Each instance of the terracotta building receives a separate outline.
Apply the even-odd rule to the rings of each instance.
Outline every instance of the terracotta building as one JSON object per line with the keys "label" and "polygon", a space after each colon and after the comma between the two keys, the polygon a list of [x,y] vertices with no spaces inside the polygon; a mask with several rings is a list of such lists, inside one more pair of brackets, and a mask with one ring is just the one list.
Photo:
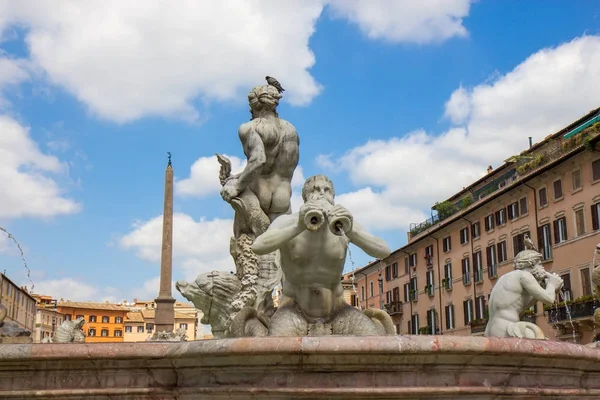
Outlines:
{"label": "terracotta building", "polygon": [[59,301],[57,305],[57,311],[65,315],[65,319],[72,320],[82,317],[86,320],[83,330],[86,335],[86,342],[123,342],[125,316],[129,310],[120,305],[107,303],[81,302]]}
{"label": "terracotta building", "polygon": [[[374,262],[354,272],[359,303],[363,307],[381,307],[379,298],[384,297],[383,306],[395,320],[401,334],[423,334],[482,335],[487,319],[487,300],[498,277],[513,270],[513,257],[523,249],[526,235],[530,237],[544,257],[543,265],[547,271],[558,273],[565,281],[563,298],[572,316],[572,324],[563,302],[545,310],[540,302],[522,315],[522,319],[536,322],[549,338],[587,343],[593,340],[600,331],[593,324],[594,303],[590,278],[594,249],[600,237],[600,110],[596,109],[558,132],[505,161],[503,165],[493,170],[490,166],[486,175],[446,200],[432,207],[435,216],[421,223],[411,224],[407,244],[396,250],[384,260]],[[377,284],[380,275],[384,283]]]}
{"label": "terracotta building", "polygon": [[0,303],[7,308],[7,321],[15,322],[20,328],[31,330],[32,335],[35,327],[36,307],[36,299],[29,293],[25,287],[20,287],[16,284],[4,274],[0,272]]}

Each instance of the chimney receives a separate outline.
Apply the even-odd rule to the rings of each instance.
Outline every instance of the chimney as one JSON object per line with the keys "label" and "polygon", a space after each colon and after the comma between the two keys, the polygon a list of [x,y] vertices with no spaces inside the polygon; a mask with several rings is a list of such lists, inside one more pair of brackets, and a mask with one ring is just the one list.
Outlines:
{"label": "chimney", "polygon": [[529,146],[531,149],[532,145],[532,138],[530,135],[529,140]]}
{"label": "chimney", "polygon": [[493,170],[492,166],[490,164],[487,169],[487,172],[488,174],[492,172]]}

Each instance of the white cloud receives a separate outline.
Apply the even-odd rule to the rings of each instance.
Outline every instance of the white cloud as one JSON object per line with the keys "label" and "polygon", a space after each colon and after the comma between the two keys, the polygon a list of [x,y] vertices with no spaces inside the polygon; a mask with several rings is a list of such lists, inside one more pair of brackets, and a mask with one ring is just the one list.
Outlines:
{"label": "white cloud", "polygon": [[[174,269],[180,270],[184,275],[186,279],[194,279],[199,273],[214,270],[230,270],[235,269],[233,261],[229,255],[229,242],[232,235],[233,220],[227,219],[220,219],[195,221],[191,216],[180,213],[175,213],[173,223],[173,247]],[[122,248],[135,251],[138,257],[158,264],[160,260],[162,236],[162,215],[146,221],[135,223],[132,231],[121,238],[120,243]]]}
{"label": "white cloud", "polygon": [[382,39],[394,42],[411,42],[420,43],[439,42],[454,37],[462,37],[467,35],[467,30],[462,24],[462,19],[468,16],[471,0],[423,0],[419,1],[407,0],[372,0],[368,1],[354,0],[329,0],[334,15],[345,18],[358,25],[362,32],[372,39]]}
{"label": "white cloud", "polygon": [[304,175],[302,166],[298,165],[294,171],[294,173],[292,179],[291,184],[293,188],[302,188],[306,179]]}
{"label": "white cloud", "polygon": [[[189,178],[175,182],[175,190],[176,194],[186,197],[204,197],[210,195],[219,193],[221,186],[219,180],[219,172],[220,166],[215,155],[210,157],[200,157],[191,166]],[[232,167],[232,174],[240,173],[246,165],[246,161],[234,156],[224,155],[231,161]]]}
{"label": "white cloud", "polygon": [[94,301],[103,302],[107,301],[114,303],[124,300],[118,295],[118,291],[114,288],[110,287],[98,288],[97,286],[88,284],[71,278],[61,278],[43,281],[35,283],[35,293],[52,296],[54,298],[75,301]]}
{"label": "white cloud", "polygon": [[[600,104],[600,92],[596,88],[600,86],[600,36],[586,36],[553,48],[544,49],[532,55],[510,72],[499,76],[491,83],[483,83],[468,90],[461,87],[454,92],[446,104],[446,116],[456,123],[464,123],[436,136],[419,129],[400,138],[395,137],[385,140],[372,141],[351,150],[339,158],[338,164],[348,173],[352,182],[361,189],[339,196],[340,205],[344,200],[352,212],[355,206],[359,212],[386,227],[401,225],[406,229],[411,222],[421,222],[426,216],[425,212],[436,202],[444,200],[485,174],[487,165],[498,166],[505,159],[527,148],[529,135],[538,141],[562,128]],[[330,156],[319,157],[322,165],[335,165]]]}
{"label": "white cloud", "polygon": [[10,58],[6,56],[0,48],[0,108],[6,108],[10,103],[2,97],[7,88],[12,88],[26,81],[31,77],[27,69],[27,62],[26,60]]}
{"label": "white cloud", "polygon": [[467,35],[461,20],[469,14],[469,0],[435,0],[416,2],[396,0],[374,0],[367,2],[348,0],[290,0],[282,1],[236,0],[210,1],[146,2],[141,6],[136,1],[106,0],[101,3],[58,0],[48,3],[31,0],[0,0],[0,34],[7,38],[13,26],[23,27],[33,67],[45,73],[48,81],[65,89],[101,118],[124,123],[146,116],[162,116],[196,120],[200,117],[194,101],[218,100],[216,101],[244,100],[248,88],[261,83],[267,74],[277,77],[286,89],[284,100],[294,105],[308,104],[322,89],[309,72],[316,61],[308,43],[325,5],[330,3],[333,16],[347,18],[358,25],[368,37],[396,42],[438,42],[448,38]]}
{"label": "white cloud", "polygon": [[0,170],[0,179],[3,183],[0,188],[0,218],[29,217],[48,217],[63,214],[76,213],[81,209],[81,205],[70,199],[64,197],[59,186],[55,180],[51,178],[49,174],[57,174],[65,172],[65,166],[55,157],[46,155],[40,152],[36,143],[30,138],[28,130],[9,117],[0,115]]}

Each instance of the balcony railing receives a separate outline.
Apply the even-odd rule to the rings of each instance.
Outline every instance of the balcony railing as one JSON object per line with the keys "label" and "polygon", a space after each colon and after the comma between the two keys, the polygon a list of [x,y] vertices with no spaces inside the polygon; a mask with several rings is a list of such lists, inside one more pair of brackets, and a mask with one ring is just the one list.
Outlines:
{"label": "balcony railing", "polygon": [[471,329],[471,334],[481,333],[485,331],[488,320],[486,319],[476,319],[471,321],[470,325]]}
{"label": "balcony railing", "polygon": [[403,303],[400,301],[395,301],[390,303],[384,304],[384,308],[389,315],[398,315],[396,314],[402,315],[403,313]]}
{"label": "balcony railing", "polygon": [[548,322],[555,323],[569,320],[569,312],[572,319],[591,317],[593,317],[596,306],[596,301],[592,299],[581,302],[575,302],[546,310],[548,314]]}
{"label": "balcony railing", "polygon": [[527,314],[522,314],[520,317],[520,321],[529,322],[535,324],[536,322],[536,315],[531,313],[525,313]]}

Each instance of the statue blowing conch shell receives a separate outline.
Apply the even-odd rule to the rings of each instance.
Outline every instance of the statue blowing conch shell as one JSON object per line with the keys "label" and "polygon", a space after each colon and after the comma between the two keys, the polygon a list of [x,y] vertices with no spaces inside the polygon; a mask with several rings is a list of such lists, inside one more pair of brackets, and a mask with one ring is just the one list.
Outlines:
{"label": "statue blowing conch shell", "polygon": [[[234,208],[233,236],[230,242],[230,252],[236,267],[236,274],[216,271],[202,274],[192,283],[180,281],[176,284],[177,289],[203,312],[202,324],[210,324],[215,337],[259,336],[273,335],[290,336],[340,334],[374,335],[379,334],[395,334],[395,327],[386,312],[370,309],[367,316],[345,303],[342,293],[341,278],[348,243],[352,242],[374,257],[383,258],[389,254],[389,249],[383,241],[367,233],[352,217],[346,209],[333,203],[333,185],[329,179],[320,175],[308,179],[303,190],[304,204],[299,213],[291,214],[291,182],[299,157],[299,139],[295,127],[278,116],[276,109],[282,94],[278,88],[270,84],[253,88],[248,96],[252,119],[240,126],[238,132],[247,160],[246,166],[240,174],[232,174],[231,162],[227,157],[217,154],[220,169],[221,197]],[[277,311],[273,305],[272,291],[279,282],[283,284],[283,299]],[[294,235],[284,234],[292,229]]]}

